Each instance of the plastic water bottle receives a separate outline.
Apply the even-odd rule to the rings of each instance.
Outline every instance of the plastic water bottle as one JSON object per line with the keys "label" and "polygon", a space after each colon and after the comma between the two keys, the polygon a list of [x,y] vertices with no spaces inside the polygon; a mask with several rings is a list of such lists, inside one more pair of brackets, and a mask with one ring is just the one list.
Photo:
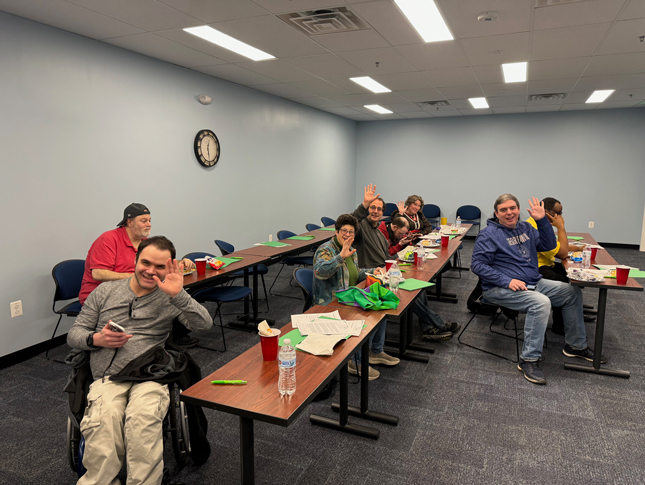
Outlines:
{"label": "plastic water bottle", "polygon": [[398,293],[400,280],[401,276],[401,272],[396,262],[394,262],[390,268],[388,272],[389,276],[389,287],[392,292],[396,294]]}
{"label": "plastic water bottle", "polygon": [[456,220],[456,227],[458,231],[461,227],[461,222],[462,222],[459,216],[458,216]]}
{"label": "plastic water bottle", "polygon": [[291,339],[284,339],[283,345],[280,350],[278,355],[279,369],[278,389],[281,396],[285,395],[289,396],[295,393],[296,387],[296,350],[291,344]]}
{"label": "plastic water bottle", "polygon": [[582,260],[581,265],[583,269],[589,269],[591,265],[591,249],[589,245],[586,245],[583,250],[582,253]]}

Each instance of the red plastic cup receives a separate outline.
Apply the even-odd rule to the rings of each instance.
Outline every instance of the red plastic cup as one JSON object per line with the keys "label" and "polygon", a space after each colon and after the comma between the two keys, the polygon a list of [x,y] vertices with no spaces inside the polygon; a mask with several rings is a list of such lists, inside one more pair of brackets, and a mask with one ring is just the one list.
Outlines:
{"label": "red plastic cup", "polygon": [[279,343],[280,329],[271,329],[275,335],[271,336],[265,336],[260,334],[261,344],[262,353],[264,361],[276,361],[278,354]]}
{"label": "red plastic cup", "polygon": [[448,247],[448,244],[450,239],[449,235],[442,235],[441,238],[441,246],[445,248],[446,247]]}
{"label": "red plastic cup", "polygon": [[414,253],[414,263],[415,267],[418,267],[419,265],[419,254],[416,250]]}
{"label": "red plastic cup", "polygon": [[591,248],[591,258],[589,258],[593,261],[595,261],[598,249],[599,248]]}
{"label": "red plastic cup", "polygon": [[197,258],[199,259],[195,259],[195,262],[197,273],[200,277],[201,276],[205,275],[206,271],[206,258]]}
{"label": "red plastic cup", "polygon": [[629,267],[621,266],[617,266],[616,269],[616,276],[617,284],[620,285],[624,285],[628,282],[627,281],[629,275],[630,269]]}
{"label": "red plastic cup", "polygon": [[393,260],[387,260],[386,259],[385,264],[386,271],[389,271],[390,268],[395,261]]}

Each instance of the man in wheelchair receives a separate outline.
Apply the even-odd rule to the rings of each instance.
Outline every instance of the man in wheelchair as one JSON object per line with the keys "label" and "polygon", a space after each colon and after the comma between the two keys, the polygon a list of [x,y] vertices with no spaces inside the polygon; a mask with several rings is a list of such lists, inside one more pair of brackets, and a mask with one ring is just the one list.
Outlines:
{"label": "man in wheelchair", "polygon": [[[93,380],[87,399],[88,405],[80,425],[85,441],[83,464],[88,472],[79,480],[78,484],[115,484],[125,458],[127,465],[128,483],[161,483],[163,474],[163,454],[162,423],[169,404],[168,386],[147,378],[152,379],[174,371],[174,361],[163,348],[175,318],[191,330],[205,330],[211,327],[212,320],[207,310],[191,298],[183,289],[183,270],[175,259],[176,253],[173,243],[162,236],[155,236],[141,242],[135,258],[135,274],[130,279],[103,283],[89,295],[82,310],[68,334],[67,343],[75,349],[90,351],[90,363]],[[133,376],[134,380],[122,380],[125,374]]]}

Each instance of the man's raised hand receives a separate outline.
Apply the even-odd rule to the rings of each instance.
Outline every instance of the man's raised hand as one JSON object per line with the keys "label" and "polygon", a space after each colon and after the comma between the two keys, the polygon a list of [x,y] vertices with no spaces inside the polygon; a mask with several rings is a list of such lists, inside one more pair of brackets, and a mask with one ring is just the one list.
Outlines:
{"label": "man's raised hand", "polygon": [[176,296],[182,289],[184,280],[182,268],[180,268],[178,261],[170,258],[166,261],[166,269],[167,273],[163,282],[155,275],[152,277],[162,291],[167,294],[172,298]]}
{"label": "man's raised hand", "polygon": [[375,195],[376,189],[376,185],[370,184],[364,188],[364,198],[363,205],[366,210],[374,200],[380,196],[380,194]]}
{"label": "man's raised hand", "polygon": [[528,200],[530,206],[527,210],[530,216],[536,221],[540,220],[545,217],[544,203],[538,200],[538,199],[534,197]]}

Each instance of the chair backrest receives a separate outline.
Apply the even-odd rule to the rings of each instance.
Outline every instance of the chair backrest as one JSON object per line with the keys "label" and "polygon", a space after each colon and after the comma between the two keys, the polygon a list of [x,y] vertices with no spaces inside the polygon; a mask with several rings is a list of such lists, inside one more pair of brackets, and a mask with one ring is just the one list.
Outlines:
{"label": "chair backrest", "polygon": [[222,256],[225,256],[229,254],[234,252],[235,250],[233,245],[224,241],[215,239],[214,241],[217,246],[222,254]]}
{"label": "chair backrest", "polygon": [[187,254],[182,258],[186,258],[189,259],[194,262],[196,260],[194,259],[203,258],[210,258],[215,257],[214,255],[209,253],[203,252],[192,252]]}
{"label": "chair backrest", "polygon": [[307,311],[312,305],[313,291],[313,283],[314,273],[312,269],[302,268],[298,268],[294,270],[293,276],[296,281],[302,289],[305,299],[305,304],[303,310],[303,312]]}
{"label": "chair backrest", "polygon": [[433,204],[425,204],[423,207],[422,211],[424,215],[427,219],[435,219],[440,218],[440,216],[441,212],[439,207]]}
{"label": "chair backrest", "polygon": [[80,292],[85,266],[85,260],[77,259],[63,261],[54,266],[52,272],[52,276],[56,284],[56,288],[54,298],[54,303],[57,301],[69,300],[78,298]]}
{"label": "chair backrest", "polygon": [[277,232],[278,241],[279,240],[281,240],[286,239],[293,236],[296,236],[296,234],[290,231],[286,230],[281,230]]}
{"label": "chair backrest", "polygon": [[386,203],[385,206],[384,210],[383,215],[389,217],[396,209],[397,211],[397,205],[393,203]]}
{"label": "chair backrest", "polygon": [[321,221],[324,227],[325,226],[330,226],[335,224],[336,220],[332,219],[328,217],[321,217]]}
{"label": "chair backrest", "polygon": [[321,228],[321,226],[311,223],[307,223],[306,226],[307,231],[311,231],[310,232]]}
{"label": "chair backrest", "polygon": [[460,217],[463,220],[475,220],[481,218],[481,212],[479,208],[475,206],[469,205],[465,205],[460,207],[457,211],[456,216]]}

